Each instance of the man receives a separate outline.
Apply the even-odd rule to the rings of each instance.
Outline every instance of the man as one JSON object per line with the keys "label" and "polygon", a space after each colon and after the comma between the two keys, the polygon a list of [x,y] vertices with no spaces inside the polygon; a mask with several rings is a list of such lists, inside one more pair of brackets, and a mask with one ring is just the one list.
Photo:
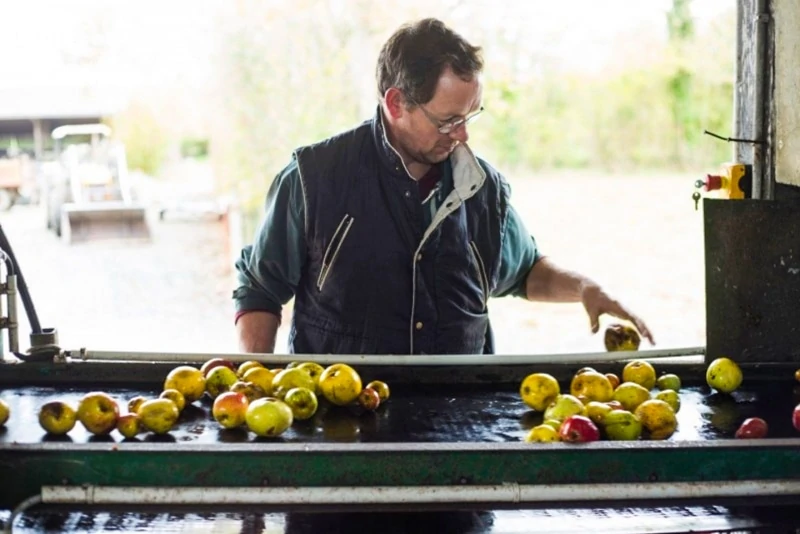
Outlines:
{"label": "man", "polygon": [[380,104],[375,116],[354,129],[296,151],[293,160],[276,178],[267,196],[266,216],[252,245],[245,247],[236,264],[240,285],[234,292],[237,329],[242,352],[272,353],[282,305],[296,297],[289,339],[290,352],[317,354],[446,354],[493,353],[494,347],[487,309],[487,298],[514,295],[534,301],[581,302],[588,313],[592,332],[597,332],[601,313],[630,320],[652,344],[653,338],[645,324],[588,277],[563,269],[542,254],[509,202],[510,190],[503,176],[488,163],[474,156],[468,145],[468,124],[482,112],[481,48],[473,46],[436,19],[426,19],[400,28],[384,45],[378,58],[377,77]]}

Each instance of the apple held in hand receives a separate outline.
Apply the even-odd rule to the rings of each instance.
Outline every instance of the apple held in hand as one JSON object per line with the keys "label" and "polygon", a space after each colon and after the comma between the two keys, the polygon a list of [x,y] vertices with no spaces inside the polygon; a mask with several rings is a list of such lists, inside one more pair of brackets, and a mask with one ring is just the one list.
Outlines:
{"label": "apple held in hand", "polygon": [[564,420],[560,428],[559,434],[562,441],[572,443],[580,443],[600,440],[600,433],[598,428],[588,417],[580,415],[572,415]]}
{"label": "apple held in hand", "polygon": [[768,425],[763,419],[755,417],[746,419],[740,426],[734,435],[738,439],[757,439],[766,438],[768,431]]}

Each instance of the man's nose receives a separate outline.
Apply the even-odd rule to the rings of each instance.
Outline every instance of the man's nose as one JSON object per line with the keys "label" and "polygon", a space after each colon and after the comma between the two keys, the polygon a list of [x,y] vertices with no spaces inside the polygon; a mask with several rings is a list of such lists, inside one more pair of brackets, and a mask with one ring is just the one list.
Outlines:
{"label": "man's nose", "polygon": [[469,134],[468,133],[466,124],[462,123],[453,129],[450,133],[450,137],[458,141],[463,144],[467,142],[469,138]]}

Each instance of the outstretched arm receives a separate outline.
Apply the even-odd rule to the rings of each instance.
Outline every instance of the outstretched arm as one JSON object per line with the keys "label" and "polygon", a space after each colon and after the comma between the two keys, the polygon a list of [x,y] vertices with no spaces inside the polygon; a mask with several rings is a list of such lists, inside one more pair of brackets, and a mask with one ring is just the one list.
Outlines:
{"label": "outstretched arm", "polygon": [[622,304],[607,294],[596,282],[581,274],[561,268],[546,257],[541,257],[534,265],[529,272],[526,280],[526,296],[528,300],[548,302],[581,302],[586,310],[590,320],[591,332],[596,333],[599,329],[599,315],[606,314],[629,321],[634,324],[637,329],[651,344],[655,343],[652,335],[643,320],[631,312]]}

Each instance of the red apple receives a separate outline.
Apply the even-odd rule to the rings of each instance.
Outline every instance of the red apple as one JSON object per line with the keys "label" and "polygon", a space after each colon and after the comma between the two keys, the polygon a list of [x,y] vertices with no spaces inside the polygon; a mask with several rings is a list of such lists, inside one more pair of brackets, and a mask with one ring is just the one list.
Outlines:
{"label": "red apple", "polygon": [[800,404],[799,404],[794,408],[792,416],[792,423],[795,429],[796,429],[800,432]]}
{"label": "red apple", "polygon": [[600,440],[600,435],[599,430],[595,424],[587,417],[579,415],[572,415],[564,420],[560,428],[559,433],[562,441],[566,442],[577,443],[595,441]]}
{"label": "red apple", "polygon": [[740,426],[734,436],[739,439],[757,439],[766,438],[768,431],[768,425],[763,419],[755,417],[746,419]]}
{"label": "red apple", "polygon": [[371,388],[367,387],[362,390],[358,397],[358,404],[364,409],[369,411],[373,411],[377,409],[380,404],[380,397],[379,393],[375,390]]}
{"label": "red apple", "polygon": [[217,396],[213,403],[212,414],[215,420],[224,428],[235,428],[245,424],[247,410],[250,402],[244,393],[227,391]]}
{"label": "red apple", "polygon": [[207,377],[209,372],[216,367],[224,366],[229,368],[235,372],[236,370],[236,366],[233,361],[226,360],[222,358],[214,358],[207,361],[202,365],[200,369],[204,377]]}

